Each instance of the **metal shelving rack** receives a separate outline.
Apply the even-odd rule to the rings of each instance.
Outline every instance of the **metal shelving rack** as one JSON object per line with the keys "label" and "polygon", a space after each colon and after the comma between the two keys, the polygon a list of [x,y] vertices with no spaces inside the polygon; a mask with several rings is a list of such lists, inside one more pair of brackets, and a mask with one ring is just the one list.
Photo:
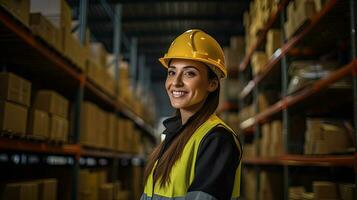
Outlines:
{"label": "metal shelving rack", "polygon": [[[239,68],[239,78],[245,86],[239,96],[239,104],[241,108],[246,104],[246,100],[249,96],[253,98],[253,104],[256,108],[256,115],[240,123],[240,128],[243,135],[259,138],[261,134],[260,128],[263,123],[268,122],[276,117],[281,117],[283,128],[283,139],[285,148],[284,155],[276,157],[264,157],[248,158],[243,161],[244,165],[252,167],[258,172],[262,166],[280,166],[283,174],[284,190],[284,199],[289,199],[288,189],[291,183],[290,167],[346,167],[354,169],[354,177],[355,183],[357,186],[357,153],[342,155],[321,155],[317,156],[305,155],[291,154],[290,143],[289,137],[291,133],[291,110],[296,108],[305,109],[307,103],[314,100],[317,101],[330,85],[350,75],[353,80],[352,90],[354,135],[356,142],[357,136],[357,49],[356,31],[357,27],[357,3],[353,0],[348,1],[334,0],[328,0],[317,14],[312,18],[294,35],[289,39],[282,38],[283,44],[275,53],[265,66],[264,70],[261,74],[254,77],[249,82],[244,82],[245,74],[249,73],[250,60],[254,51],[258,49],[266,39],[266,35],[268,31],[275,23],[279,23],[281,28],[286,19],[285,9],[290,0],[282,1],[276,12],[272,14],[263,29],[256,42],[247,53]],[[296,47],[302,43],[306,42],[304,40],[314,33],[314,29],[319,26],[322,30],[331,18],[331,12],[336,17],[337,9],[347,8],[350,15],[350,24],[348,24],[351,37],[350,39],[351,51],[350,61],[327,76],[315,82],[313,85],[293,94],[287,94],[288,80],[288,67],[287,60],[290,55],[296,56],[301,54],[296,52]],[[281,90],[282,98],[262,112],[257,109],[257,95],[260,89],[259,85],[263,83],[273,73],[277,73],[279,67],[280,67],[281,85]],[[257,195],[259,191],[259,174],[257,174]],[[338,99],[329,98],[328,100],[324,99],[324,101],[338,102]],[[318,47],[318,42],[311,45]],[[348,90],[349,94],[351,95],[351,90]],[[330,26],[335,26],[333,22]]]}
{"label": "metal shelving rack", "polygon": [[[0,151],[4,153],[1,161],[10,162],[6,154],[10,152],[29,154],[66,156],[70,157],[71,175],[72,182],[71,187],[71,200],[77,199],[77,182],[80,165],[80,158],[85,157],[95,159],[112,159],[111,173],[113,177],[117,177],[119,164],[120,159],[135,159],[137,164],[137,159],[144,160],[144,155],[133,155],[126,153],[115,151],[84,147],[79,144],[80,122],[80,108],[85,96],[89,95],[106,108],[133,121],[138,128],[154,143],[158,141],[154,134],[153,127],[136,114],[131,109],[108,94],[87,78],[83,71],[64,57],[61,53],[47,45],[37,37],[33,35],[29,29],[20,23],[10,14],[0,6],[0,39],[2,44],[0,61],[7,63],[15,64],[13,69],[18,68],[34,76],[36,80],[45,84],[53,83],[55,88],[61,93],[71,97],[70,99],[74,109],[73,130],[70,134],[71,139],[70,144],[52,144],[43,142],[28,140],[16,137],[10,138],[4,137],[0,137]],[[107,10],[108,14],[114,18],[112,20],[115,25],[114,34],[113,47],[116,60],[119,60],[121,39],[124,35],[121,32],[121,5],[117,4],[114,11]],[[87,21],[87,16],[88,0],[81,0],[79,8],[80,30],[80,40],[85,42],[85,33]],[[52,80],[60,80],[61,86],[57,85]],[[4,69],[11,69],[12,66],[0,66]],[[107,5],[106,1],[102,1],[103,6]],[[115,81],[118,82],[118,73]],[[23,58],[16,60],[10,58]]]}

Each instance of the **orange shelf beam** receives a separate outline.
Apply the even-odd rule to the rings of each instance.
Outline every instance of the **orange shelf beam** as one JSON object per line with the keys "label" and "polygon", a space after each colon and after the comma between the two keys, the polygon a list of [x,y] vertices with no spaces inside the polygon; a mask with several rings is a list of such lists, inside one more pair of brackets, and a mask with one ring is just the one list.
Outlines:
{"label": "orange shelf beam", "polygon": [[243,162],[244,164],[253,165],[272,165],[293,166],[307,166],[330,167],[338,166],[353,167],[357,167],[357,156],[353,155],[320,155],[316,156],[308,155],[284,155],[282,156],[268,158],[264,157],[260,158],[254,158],[244,159]]}
{"label": "orange shelf beam", "polygon": [[74,155],[79,155],[80,151],[80,145],[76,144],[56,145],[52,145],[47,143],[39,142],[34,142],[16,139],[0,138],[0,149],[5,150],[11,150],[29,152],[53,154]]}
{"label": "orange shelf beam", "polygon": [[317,81],[310,87],[306,88],[294,95],[287,96],[282,99],[265,110],[257,115],[246,120],[241,123],[240,128],[244,130],[253,126],[258,123],[260,123],[271,116],[293,105],[297,104],[307,98],[317,93],[326,88],[333,83],[352,73],[353,71],[357,69],[357,59],[352,61],[352,62],[330,74],[326,77]]}

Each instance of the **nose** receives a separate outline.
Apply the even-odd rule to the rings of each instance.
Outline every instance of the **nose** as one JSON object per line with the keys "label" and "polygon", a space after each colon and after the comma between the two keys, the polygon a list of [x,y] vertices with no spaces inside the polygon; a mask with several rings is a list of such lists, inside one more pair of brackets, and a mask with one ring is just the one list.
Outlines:
{"label": "nose", "polygon": [[178,87],[179,86],[183,86],[182,75],[182,73],[176,73],[178,74],[174,77],[173,84],[174,86]]}

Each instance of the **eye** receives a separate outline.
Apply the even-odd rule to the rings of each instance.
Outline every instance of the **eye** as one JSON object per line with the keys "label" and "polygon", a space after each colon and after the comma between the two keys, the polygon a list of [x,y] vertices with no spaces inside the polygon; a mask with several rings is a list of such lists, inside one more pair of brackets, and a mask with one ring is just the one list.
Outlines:
{"label": "eye", "polygon": [[184,75],[188,77],[192,77],[196,76],[196,72],[192,71],[187,71],[183,74],[186,74]]}
{"label": "eye", "polygon": [[171,70],[168,70],[167,75],[170,76],[174,76],[175,75],[175,71]]}

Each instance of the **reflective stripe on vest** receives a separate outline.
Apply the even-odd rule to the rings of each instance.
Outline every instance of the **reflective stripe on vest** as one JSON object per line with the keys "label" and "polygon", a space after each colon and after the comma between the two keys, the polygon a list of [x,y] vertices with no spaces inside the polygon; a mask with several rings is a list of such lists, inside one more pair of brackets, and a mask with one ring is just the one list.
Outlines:
{"label": "reflective stripe on vest", "polygon": [[[153,172],[156,166],[156,162],[153,169],[149,176],[144,189],[143,199],[157,200],[158,199],[179,199],[184,198],[187,194],[188,189],[194,179],[195,171],[195,163],[199,146],[201,142],[205,135],[209,133],[211,129],[217,126],[222,126],[230,130],[234,134],[234,131],[219,118],[214,114],[210,118],[197,129],[188,141],[184,148],[181,156],[173,166],[170,173],[170,181],[165,187],[160,187],[160,179],[153,186]],[[240,184],[241,166],[240,162],[236,171],[235,180],[233,189],[232,194],[232,199],[239,197],[240,193]],[[241,150],[241,147],[239,142],[235,135],[234,136],[237,147]]]}

